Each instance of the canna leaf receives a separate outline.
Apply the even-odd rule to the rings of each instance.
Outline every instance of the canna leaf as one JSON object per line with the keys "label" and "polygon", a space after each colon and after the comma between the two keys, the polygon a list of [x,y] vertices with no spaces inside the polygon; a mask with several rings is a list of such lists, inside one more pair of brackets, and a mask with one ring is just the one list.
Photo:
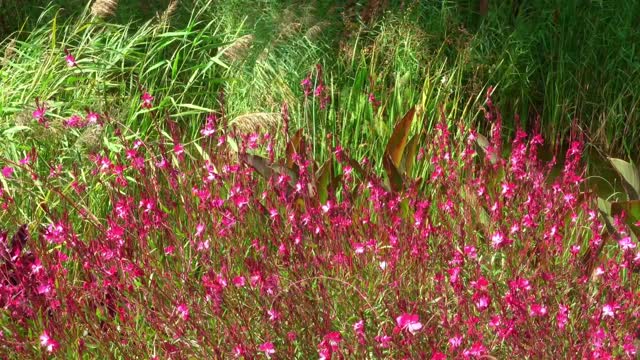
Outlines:
{"label": "canna leaf", "polygon": [[490,145],[490,143],[488,139],[483,135],[478,133],[477,135],[476,133],[476,142],[478,145],[487,155],[491,164],[496,164],[498,160],[498,155],[494,152],[489,153],[488,149]]}
{"label": "canna leaf", "polygon": [[294,158],[294,154],[298,153],[299,155],[301,152],[301,148],[305,145],[303,140],[302,129],[299,129],[287,144],[286,147],[286,166],[292,169],[295,163]]}
{"label": "canna leaf", "polygon": [[410,177],[412,173],[413,166],[415,163],[416,158],[418,149],[418,145],[420,138],[420,134],[415,134],[410,140],[407,146],[406,151],[402,159],[403,167],[402,165],[401,169],[405,175],[405,176]]}
{"label": "canna leaf", "polygon": [[388,154],[390,159],[397,170],[400,166],[405,147],[406,147],[409,133],[415,113],[415,106],[412,107],[396,125],[385,150],[385,154]]}
{"label": "canna leaf", "polygon": [[632,162],[628,162],[620,159],[614,158],[608,158],[614,168],[618,174],[622,179],[622,183],[629,198],[629,200],[640,200],[640,172],[636,166]]}
{"label": "canna leaf", "polygon": [[389,181],[389,185],[392,191],[397,192],[403,190],[403,179],[399,171],[392,161],[390,154],[385,154],[383,161],[383,165]]}
{"label": "canna leaf", "polygon": [[263,177],[266,179],[270,179],[272,177],[276,175],[284,174],[290,177],[289,185],[293,187],[296,181],[297,183],[297,174],[287,168],[283,166],[274,165],[270,165],[268,159],[264,158],[260,156],[249,154],[240,154],[239,159],[253,168]]}
{"label": "canna leaf", "polygon": [[329,195],[329,188],[331,184],[331,180],[333,179],[333,159],[331,156],[320,168],[316,174],[316,185],[318,198],[321,204],[323,204],[327,202]]}

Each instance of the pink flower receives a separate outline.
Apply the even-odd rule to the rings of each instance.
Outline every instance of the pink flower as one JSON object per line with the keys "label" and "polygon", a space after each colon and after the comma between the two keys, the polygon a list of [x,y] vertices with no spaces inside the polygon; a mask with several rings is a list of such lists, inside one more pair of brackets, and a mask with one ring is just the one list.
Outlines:
{"label": "pink flower", "polygon": [[184,148],[182,144],[178,143],[177,142],[174,146],[174,153],[178,156],[182,156],[180,155],[184,154]]}
{"label": "pink flower", "polygon": [[90,124],[95,124],[98,122],[99,116],[97,113],[89,111],[87,114],[86,119],[89,125]]}
{"label": "pink flower", "polygon": [[448,342],[451,348],[451,349],[455,349],[459,347],[462,344],[463,338],[461,335],[456,335],[458,336],[451,337]]}
{"label": "pink flower", "polygon": [[280,314],[277,310],[271,309],[267,311],[267,313],[269,317],[269,321],[275,322],[276,321],[280,318]]}
{"label": "pink flower", "polygon": [[631,237],[627,236],[619,240],[618,243],[621,246],[623,250],[633,249],[637,246],[636,245],[632,240]]}
{"label": "pink flower", "polygon": [[81,117],[77,115],[73,115],[68,119],[64,121],[64,125],[68,127],[77,128],[79,128],[83,126],[84,125]]}
{"label": "pink flower", "polygon": [[59,347],[59,343],[51,338],[46,331],[39,336],[41,346],[45,348],[47,352],[52,353],[58,349]]}
{"label": "pink flower", "polygon": [[303,88],[304,93],[305,97],[309,96],[311,93],[311,80],[309,76],[308,76],[301,81],[301,85]]}
{"label": "pink flower", "polygon": [[262,352],[264,352],[268,359],[271,355],[275,353],[275,348],[272,342],[266,342],[259,346],[258,350]]}
{"label": "pink flower", "polygon": [[152,107],[152,103],[154,99],[154,97],[146,91],[141,96],[142,103],[141,107],[147,109],[151,109]]}
{"label": "pink flower", "polygon": [[189,310],[186,304],[182,303],[176,306],[176,311],[181,318],[185,321],[187,321],[189,318]]}
{"label": "pink flower", "polygon": [[478,310],[481,311],[486,310],[489,306],[491,302],[491,299],[488,294],[487,294],[483,292],[477,292],[473,295],[472,299]]}
{"label": "pink flower", "polygon": [[486,351],[486,349],[482,343],[481,342],[477,342],[472,345],[470,349],[466,349],[463,351],[463,355],[465,358],[474,357],[479,357],[483,355]]}
{"label": "pink flower", "polygon": [[65,60],[67,64],[68,67],[73,67],[77,66],[77,65],[75,57],[66,50],[65,51],[66,55]]}
{"label": "pink flower", "polygon": [[396,318],[397,327],[401,330],[408,330],[411,334],[415,334],[417,332],[421,329],[423,325],[419,321],[419,315],[415,314],[410,314],[406,313],[401,315]]}
{"label": "pink flower", "polygon": [[36,110],[34,110],[32,114],[33,118],[39,122],[39,123],[43,123],[45,121],[46,109],[45,105],[43,103],[42,105],[38,104]]}
{"label": "pink flower", "polygon": [[508,241],[502,232],[497,232],[492,235],[491,239],[491,243],[493,247],[493,248],[498,249],[506,245],[508,245]]}
{"label": "pink flower", "polygon": [[232,281],[233,285],[239,288],[244,287],[246,283],[245,278],[246,277],[241,276],[237,276],[232,279]]}
{"label": "pink flower", "polygon": [[568,322],[568,310],[567,306],[563,305],[559,305],[559,310],[557,315],[556,318],[557,325],[560,330],[563,330]]}
{"label": "pink flower", "polygon": [[615,317],[615,313],[618,306],[614,303],[606,303],[602,308],[602,317],[610,317],[614,318]]}
{"label": "pink flower", "polygon": [[200,132],[203,136],[208,137],[214,135],[216,131],[217,122],[217,118],[216,115],[212,114],[208,116],[207,116],[205,125],[201,130]]}
{"label": "pink flower", "polygon": [[374,338],[377,343],[378,343],[378,347],[383,348],[388,348],[392,339],[390,336],[386,335],[379,335],[381,336],[377,336]]}
{"label": "pink flower", "polygon": [[12,177],[13,173],[14,173],[14,169],[12,167],[6,166],[2,168],[2,174],[5,178],[9,178]]}
{"label": "pink flower", "polygon": [[532,304],[530,308],[530,316],[535,317],[541,317],[547,314],[547,310],[545,306],[544,305],[536,304]]}

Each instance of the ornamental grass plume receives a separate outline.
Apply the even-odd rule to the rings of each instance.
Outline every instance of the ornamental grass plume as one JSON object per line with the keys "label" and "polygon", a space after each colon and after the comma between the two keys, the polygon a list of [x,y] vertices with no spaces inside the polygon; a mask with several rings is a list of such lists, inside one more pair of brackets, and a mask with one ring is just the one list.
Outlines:
{"label": "ornamental grass plume", "polygon": [[95,0],[91,8],[91,13],[93,16],[105,19],[115,14],[118,6],[118,0]]}
{"label": "ornamental grass plume", "polygon": [[251,134],[256,133],[267,134],[265,133],[275,134],[280,127],[282,116],[278,113],[259,112],[257,113],[251,113],[238,116],[230,122],[230,126],[235,126],[238,131],[242,134]]}
{"label": "ornamental grass plume", "polygon": [[329,25],[329,23],[325,21],[322,21],[317,23],[311,27],[306,31],[305,36],[308,40],[313,42],[314,41],[318,40]]}
{"label": "ornamental grass plume", "polygon": [[247,57],[252,46],[254,41],[254,35],[250,34],[247,34],[235,40],[230,46],[225,49],[223,53],[223,57],[227,60],[231,62],[238,62],[243,60]]}

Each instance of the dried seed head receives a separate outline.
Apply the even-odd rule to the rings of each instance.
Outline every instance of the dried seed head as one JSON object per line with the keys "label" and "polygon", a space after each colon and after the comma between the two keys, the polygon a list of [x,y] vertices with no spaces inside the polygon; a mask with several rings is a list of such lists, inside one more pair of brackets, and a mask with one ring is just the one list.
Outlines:
{"label": "dried seed head", "polygon": [[164,12],[159,16],[160,20],[160,22],[165,23],[167,23],[171,16],[177,11],[179,4],[179,0],[171,0]]}
{"label": "dried seed head", "polygon": [[80,135],[76,141],[75,146],[79,148],[83,148],[90,152],[98,150],[102,144],[102,140],[103,126],[95,124],[87,127]]}
{"label": "dried seed head", "polygon": [[113,15],[117,8],[118,4],[118,0],[96,0],[93,4],[91,8],[91,14],[96,17],[102,18],[106,18]]}
{"label": "dried seed head", "polygon": [[228,60],[232,62],[240,61],[245,59],[252,45],[254,40],[254,36],[252,34],[248,34],[237,39],[227,48],[224,51],[223,56]]}
{"label": "dried seed head", "polygon": [[281,115],[278,113],[267,113],[264,112],[260,113],[252,113],[239,116],[232,121],[231,125],[236,127],[239,132],[244,134],[259,133],[275,133],[280,125]]}
{"label": "dried seed head", "polygon": [[1,62],[0,63],[0,67],[5,67],[8,62],[12,59],[16,52],[16,46],[15,48],[16,43],[16,39],[14,38],[10,40],[5,48],[4,53],[4,55]]}
{"label": "dried seed head", "polygon": [[291,37],[300,32],[301,28],[302,28],[302,24],[298,22],[287,22],[286,25],[281,26],[279,33],[277,38],[280,40],[285,40]]}
{"label": "dried seed head", "polygon": [[323,21],[322,21],[309,28],[305,34],[305,37],[310,41],[314,41],[320,38],[320,37],[326,28],[328,24],[327,22]]}

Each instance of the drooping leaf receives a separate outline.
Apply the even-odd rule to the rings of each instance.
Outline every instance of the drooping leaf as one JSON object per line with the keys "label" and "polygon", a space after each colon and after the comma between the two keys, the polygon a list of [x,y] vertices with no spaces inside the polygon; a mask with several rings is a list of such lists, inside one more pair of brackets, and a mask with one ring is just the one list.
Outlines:
{"label": "drooping leaf", "polygon": [[365,169],[360,165],[360,163],[345,154],[346,155],[343,155],[345,160],[348,164],[357,174],[363,178],[366,178],[367,176]]}
{"label": "drooping leaf", "polygon": [[413,166],[417,157],[418,145],[420,139],[420,135],[416,134],[410,139],[406,149],[406,152],[402,158],[402,162],[403,166],[400,168],[407,177],[411,177]]}
{"label": "drooping leaf", "polygon": [[294,158],[294,154],[298,153],[299,154],[302,152],[301,147],[305,145],[303,139],[302,129],[299,129],[289,141],[286,146],[286,167],[292,168],[295,163]]}
{"label": "drooping leaf", "polygon": [[329,193],[329,189],[333,175],[333,158],[331,157],[321,166],[316,175],[316,185],[318,198],[321,204],[327,203]]}
{"label": "drooping leaf", "polygon": [[498,155],[494,152],[496,151],[489,152],[490,143],[488,139],[483,135],[478,133],[477,135],[476,133],[476,142],[478,145],[487,155],[491,164],[496,164],[498,160]]}
{"label": "drooping leaf", "polygon": [[22,224],[12,238],[11,248],[12,250],[12,254],[15,254],[23,249],[27,242],[29,236],[26,224]]}
{"label": "drooping leaf", "polygon": [[397,170],[400,166],[405,147],[406,147],[410,129],[415,113],[415,106],[412,107],[396,125],[384,153],[389,155],[390,159]]}
{"label": "drooping leaf", "polygon": [[403,190],[403,179],[399,171],[393,162],[389,154],[385,154],[383,161],[383,165],[389,181],[389,185],[391,189],[396,192]]}
{"label": "drooping leaf", "polygon": [[274,175],[274,171],[269,165],[267,159],[262,157],[250,154],[240,154],[239,159],[252,167],[262,176],[266,179],[270,178]]}
{"label": "drooping leaf", "polygon": [[342,174],[339,174],[333,177],[330,185],[330,189],[332,189],[332,191],[336,191],[338,188],[342,180]]}
{"label": "drooping leaf", "polygon": [[288,185],[293,188],[298,179],[298,174],[284,166],[275,164],[269,164],[269,160],[263,157],[251,154],[240,154],[239,159],[253,168],[264,178],[268,180],[269,179],[274,176],[281,175],[288,175],[290,179]]}
{"label": "drooping leaf", "polygon": [[629,200],[640,200],[640,172],[638,168],[632,162],[628,162],[620,159],[614,158],[607,158],[611,163],[613,167],[622,179],[622,183],[629,198]]}

